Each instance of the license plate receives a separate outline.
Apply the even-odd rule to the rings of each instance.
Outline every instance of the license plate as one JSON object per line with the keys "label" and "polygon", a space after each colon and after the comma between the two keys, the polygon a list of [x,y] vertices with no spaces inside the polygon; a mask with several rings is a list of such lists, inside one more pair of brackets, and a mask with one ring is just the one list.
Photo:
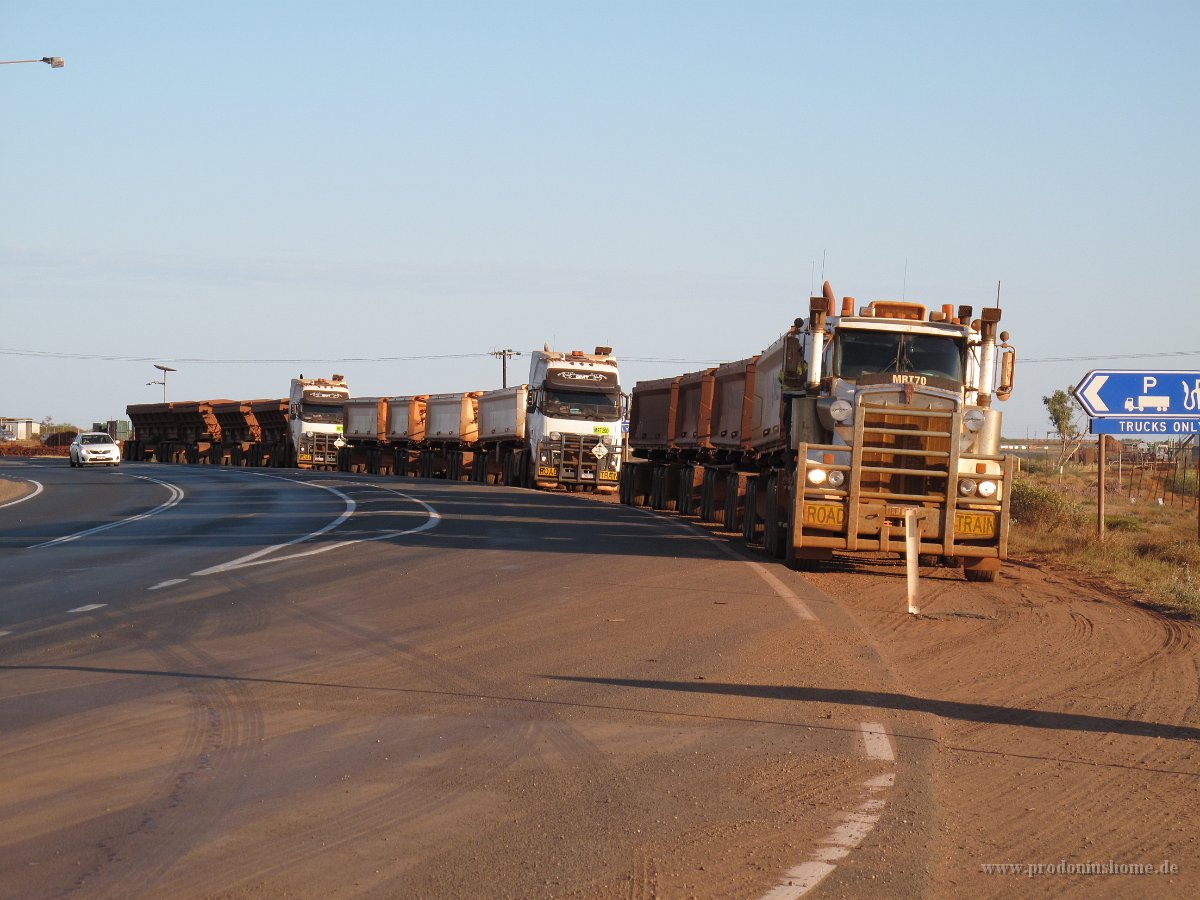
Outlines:
{"label": "license plate", "polygon": [[804,524],[808,526],[829,528],[843,526],[845,519],[845,509],[843,505],[834,503],[824,503],[804,502]]}
{"label": "license plate", "polygon": [[607,426],[593,426],[593,434],[600,435],[606,435],[610,434],[610,428]]}
{"label": "license plate", "polygon": [[956,537],[989,538],[995,537],[996,517],[991,513],[959,512],[955,513],[954,525]]}
{"label": "license plate", "polygon": [[595,473],[591,471],[586,471],[586,470],[582,472],[581,471],[580,476],[581,480],[595,480]]}
{"label": "license plate", "polygon": [[299,454],[298,458],[300,462],[301,461],[312,461],[312,454]]}

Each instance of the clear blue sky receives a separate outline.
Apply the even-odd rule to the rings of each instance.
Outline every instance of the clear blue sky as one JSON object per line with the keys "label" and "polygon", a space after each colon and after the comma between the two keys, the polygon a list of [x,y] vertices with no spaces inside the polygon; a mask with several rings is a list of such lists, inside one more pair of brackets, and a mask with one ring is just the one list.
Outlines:
{"label": "clear blue sky", "polygon": [[[279,397],[294,374],[345,373],[356,396],[498,387],[499,363],[490,357],[398,362],[320,362],[335,359],[481,354],[496,348],[613,346],[619,357],[696,359],[696,364],[626,363],[626,383],[757,353],[802,314],[822,264],[838,295],[988,306],[1002,280],[1004,322],[1020,352],[1017,390],[1006,409],[1008,435],[1045,432],[1042,396],[1096,368],[1200,368],[1200,8],[1195,3],[355,2],[7,2],[0,9],[0,59],[63,55],[67,66],[0,66],[5,129],[0,246],[0,414],[79,422],[123,417],[126,404],[160,400],[149,359],[172,364],[171,399]],[[12,350],[119,357],[113,360],[16,355]],[[185,359],[299,362],[171,362]]]}

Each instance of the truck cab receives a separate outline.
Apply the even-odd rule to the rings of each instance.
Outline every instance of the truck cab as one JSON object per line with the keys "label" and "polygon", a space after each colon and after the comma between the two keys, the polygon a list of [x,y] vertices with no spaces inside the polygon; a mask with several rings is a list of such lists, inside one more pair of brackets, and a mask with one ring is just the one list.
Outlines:
{"label": "truck cab", "polygon": [[338,452],[344,444],[344,406],[350,398],[350,391],[342,375],[334,374],[330,379],[301,377],[292,379],[288,404],[289,436],[296,466],[305,469],[336,469],[338,464]]}
{"label": "truck cab", "polygon": [[581,351],[557,352],[546,349],[531,354],[526,421],[529,483],[539,487],[563,486],[570,490],[616,491],[622,451],[622,399],[617,362],[609,347],[597,347],[592,355]]}

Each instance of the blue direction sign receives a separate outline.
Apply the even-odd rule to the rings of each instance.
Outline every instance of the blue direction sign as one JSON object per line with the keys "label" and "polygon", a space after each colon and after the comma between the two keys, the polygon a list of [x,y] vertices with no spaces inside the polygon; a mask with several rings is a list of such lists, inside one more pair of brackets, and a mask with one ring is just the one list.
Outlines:
{"label": "blue direction sign", "polygon": [[1101,434],[1151,437],[1162,437],[1200,434],[1200,419],[1194,418],[1126,417],[1090,418],[1090,434]]}
{"label": "blue direction sign", "polygon": [[[1165,423],[1177,420],[1200,421],[1200,371],[1165,371],[1097,370],[1088,373],[1072,392],[1076,399],[1092,419],[1107,419]],[[1134,431],[1097,431],[1094,426],[1091,433],[1138,433]],[[1168,425],[1167,430],[1145,433],[1194,433],[1190,431],[1171,431]]]}

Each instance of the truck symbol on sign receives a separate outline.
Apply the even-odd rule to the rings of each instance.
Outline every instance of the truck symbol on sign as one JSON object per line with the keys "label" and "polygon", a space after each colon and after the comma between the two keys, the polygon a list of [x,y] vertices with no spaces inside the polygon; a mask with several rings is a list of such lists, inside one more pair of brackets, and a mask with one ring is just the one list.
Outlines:
{"label": "truck symbol on sign", "polygon": [[1170,405],[1170,398],[1166,396],[1142,396],[1137,398],[1129,397],[1125,399],[1124,407],[1126,411],[1138,411],[1143,412],[1149,409],[1152,409],[1158,412],[1168,412]]}

